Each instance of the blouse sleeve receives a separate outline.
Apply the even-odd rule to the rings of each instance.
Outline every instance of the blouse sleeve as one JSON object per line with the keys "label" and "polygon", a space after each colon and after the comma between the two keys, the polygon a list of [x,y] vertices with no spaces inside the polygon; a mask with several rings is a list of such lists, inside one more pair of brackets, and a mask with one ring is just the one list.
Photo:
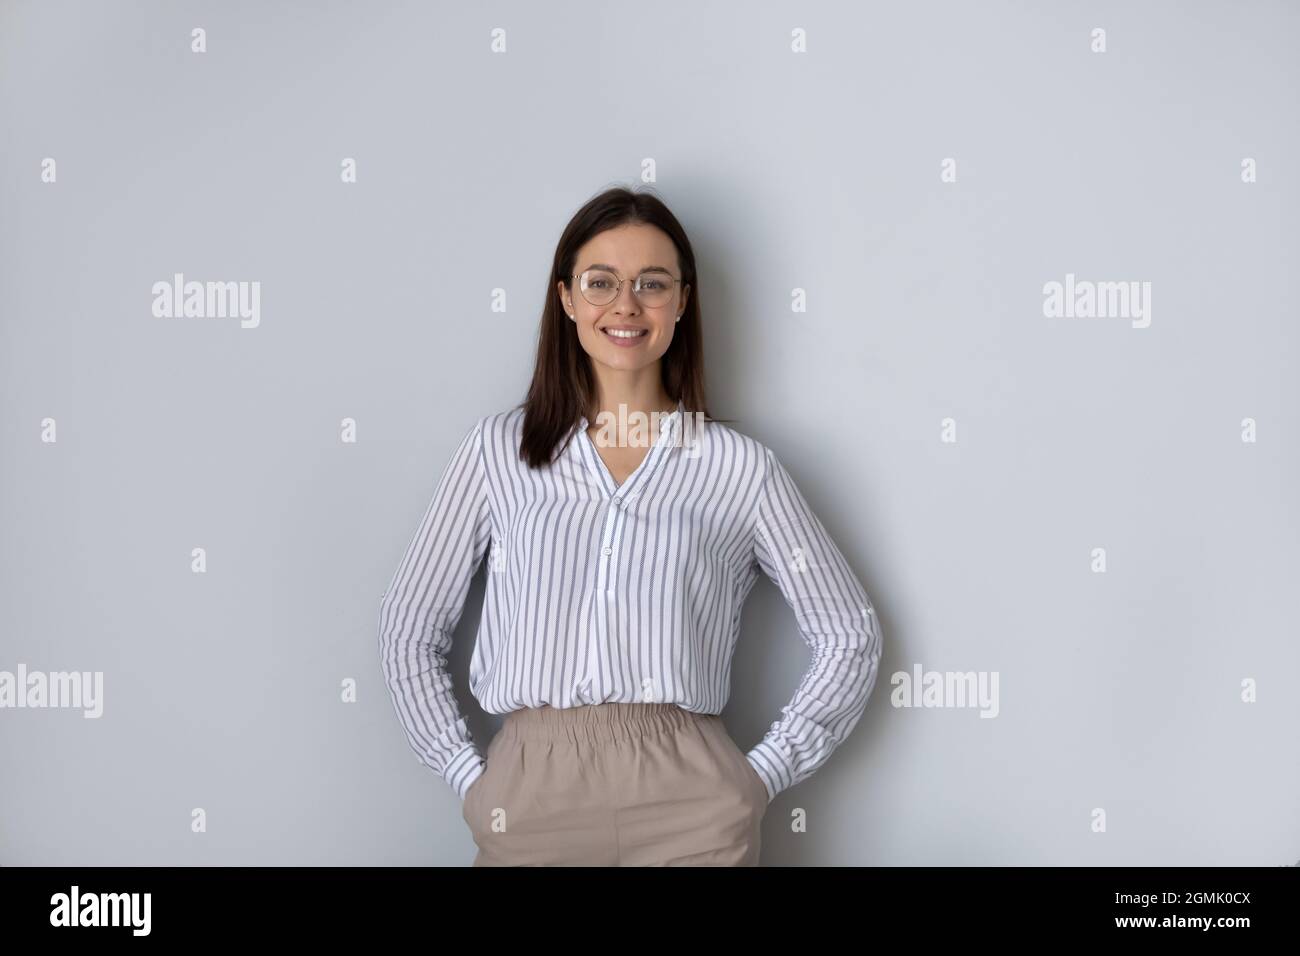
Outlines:
{"label": "blouse sleeve", "polygon": [[778,586],[794,613],[799,634],[811,651],[811,660],[793,696],[763,738],[745,755],[767,787],[769,798],[811,776],[847,736],[863,714],[875,681],[882,647],[882,635],[872,603],[843,556],[771,449],[767,450],[767,472],[757,508],[753,537],[753,558],[765,574]]}
{"label": "blouse sleeve", "polygon": [[423,517],[380,603],[379,644],[382,672],[400,723],[419,761],[443,777],[463,800],[470,785],[483,771],[485,762],[455,699],[446,660],[455,627],[461,617],[470,583],[486,551],[492,533],[482,458],[482,420],[463,437],[441,476]]}

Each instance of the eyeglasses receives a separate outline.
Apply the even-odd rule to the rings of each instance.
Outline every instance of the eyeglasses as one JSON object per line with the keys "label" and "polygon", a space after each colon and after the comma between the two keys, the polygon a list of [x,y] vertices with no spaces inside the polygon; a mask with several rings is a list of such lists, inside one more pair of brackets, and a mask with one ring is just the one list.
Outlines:
{"label": "eyeglasses", "polygon": [[[617,299],[620,294],[623,283],[633,280],[620,279],[613,273],[606,270],[591,269],[572,277],[579,279],[579,289],[584,297],[590,304],[598,306],[608,305]],[[666,304],[672,299],[676,283],[682,281],[663,271],[650,271],[639,275],[634,279],[633,293],[642,304],[648,307],[658,307]]]}

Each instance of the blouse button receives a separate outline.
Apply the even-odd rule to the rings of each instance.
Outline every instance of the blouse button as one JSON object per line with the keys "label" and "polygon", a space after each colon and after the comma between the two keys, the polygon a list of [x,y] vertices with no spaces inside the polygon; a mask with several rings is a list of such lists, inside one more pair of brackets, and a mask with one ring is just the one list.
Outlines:
{"label": "blouse button", "polygon": [[612,549],[608,547],[604,548],[602,553],[607,556],[612,555]]}

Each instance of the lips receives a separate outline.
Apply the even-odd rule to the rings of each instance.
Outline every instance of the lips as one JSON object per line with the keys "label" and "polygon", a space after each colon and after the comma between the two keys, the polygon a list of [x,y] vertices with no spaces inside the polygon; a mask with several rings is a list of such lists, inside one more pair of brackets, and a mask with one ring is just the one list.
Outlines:
{"label": "lips", "polygon": [[617,345],[626,347],[637,345],[648,336],[648,329],[629,326],[606,326],[600,330],[610,341]]}

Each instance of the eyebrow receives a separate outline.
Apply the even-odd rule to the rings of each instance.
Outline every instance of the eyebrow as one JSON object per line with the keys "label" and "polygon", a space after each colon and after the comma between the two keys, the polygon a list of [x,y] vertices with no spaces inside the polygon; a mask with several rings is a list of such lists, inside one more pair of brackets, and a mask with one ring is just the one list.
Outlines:
{"label": "eyebrow", "polygon": [[[660,271],[671,274],[671,270],[666,267],[657,265],[651,265],[643,268],[638,275],[653,271]],[[601,269],[613,272],[618,272],[613,266],[603,263],[592,263],[586,269]]]}

